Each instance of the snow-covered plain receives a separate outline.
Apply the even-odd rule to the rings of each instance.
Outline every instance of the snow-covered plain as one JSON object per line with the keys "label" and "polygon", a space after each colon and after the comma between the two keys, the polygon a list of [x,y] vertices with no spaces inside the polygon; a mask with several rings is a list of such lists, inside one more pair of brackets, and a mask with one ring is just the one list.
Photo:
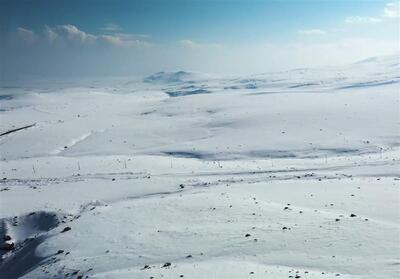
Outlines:
{"label": "snow-covered plain", "polygon": [[0,278],[339,278],[399,278],[400,254],[399,161],[400,157],[399,110],[399,56],[373,58],[347,66],[318,69],[303,69],[241,77],[216,76],[186,72],[160,73],[144,78],[129,78],[75,82],[41,83],[20,87],[2,87],[0,95],[1,132],[32,124],[36,126],[0,136],[0,165],[2,177],[0,188],[1,247]]}

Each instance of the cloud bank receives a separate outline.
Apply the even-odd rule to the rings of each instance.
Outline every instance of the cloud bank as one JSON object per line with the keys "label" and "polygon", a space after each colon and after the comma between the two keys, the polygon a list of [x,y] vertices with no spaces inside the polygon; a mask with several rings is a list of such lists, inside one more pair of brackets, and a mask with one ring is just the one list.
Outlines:
{"label": "cloud bank", "polygon": [[[53,46],[83,46],[104,45],[123,47],[146,47],[152,44],[145,40],[149,36],[124,33],[116,33],[114,32],[105,34],[92,34],[79,29],[77,26],[71,24],[61,25],[53,27],[45,26],[40,34],[23,27],[18,27],[18,38],[22,41],[19,43],[27,43],[31,44],[36,43],[47,43]],[[105,27],[109,31],[114,31],[121,30],[115,25],[109,25]]]}

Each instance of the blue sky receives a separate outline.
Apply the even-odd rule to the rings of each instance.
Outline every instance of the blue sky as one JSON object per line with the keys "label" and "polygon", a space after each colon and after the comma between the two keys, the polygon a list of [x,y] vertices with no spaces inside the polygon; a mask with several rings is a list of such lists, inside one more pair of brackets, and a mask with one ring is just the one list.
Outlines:
{"label": "blue sky", "polygon": [[46,0],[0,0],[0,43],[2,59],[6,67],[2,67],[2,76],[59,74],[78,75],[114,75],[144,74],[152,71],[180,69],[213,72],[262,72],[302,66],[307,67],[355,61],[368,56],[388,54],[399,50],[399,2],[375,0],[371,1],[333,0],[283,0],[277,1],[257,0],[177,0],[115,1],[93,0],[80,1]]}

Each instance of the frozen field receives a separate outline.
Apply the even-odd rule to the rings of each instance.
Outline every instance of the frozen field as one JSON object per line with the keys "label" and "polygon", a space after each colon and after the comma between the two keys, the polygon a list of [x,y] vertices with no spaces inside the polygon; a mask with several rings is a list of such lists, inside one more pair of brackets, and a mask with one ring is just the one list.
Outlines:
{"label": "frozen field", "polygon": [[303,69],[242,77],[217,76],[185,72],[159,73],[143,78],[125,78],[76,82],[42,82],[20,87],[2,87],[0,93],[0,132],[4,132],[28,125],[36,125],[0,136],[0,222],[1,251],[0,274],[1,279],[24,278],[205,278],[398,278],[400,274],[400,171],[399,56],[373,58],[347,66],[318,69]]}

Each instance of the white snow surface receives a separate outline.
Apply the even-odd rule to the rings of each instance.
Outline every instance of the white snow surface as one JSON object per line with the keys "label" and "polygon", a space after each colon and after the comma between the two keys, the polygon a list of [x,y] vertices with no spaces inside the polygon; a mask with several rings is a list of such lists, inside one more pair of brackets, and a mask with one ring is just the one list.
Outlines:
{"label": "white snow surface", "polygon": [[162,72],[143,78],[125,78],[78,82],[39,83],[23,86],[3,86],[0,90],[0,132],[4,132],[31,124],[35,126],[0,136],[0,168],[2,175],[0,183],[0,278],[229,278],[398,278],[400,274],[400,178],[399,165],[400,153],[399,56],[371,58],[348,66],[296,70],[243,77],[219,76],[185,72],[167,73]]}

